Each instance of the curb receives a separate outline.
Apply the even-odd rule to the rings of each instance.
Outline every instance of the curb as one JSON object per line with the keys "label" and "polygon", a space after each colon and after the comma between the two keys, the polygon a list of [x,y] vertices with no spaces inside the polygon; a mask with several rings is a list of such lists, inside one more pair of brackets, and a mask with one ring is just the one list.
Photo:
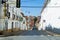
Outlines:
{"label": "curb", "polygon": [[60,34],[58,34],[48,31],[45,30],[47,33],[53,36],[60,36]]}

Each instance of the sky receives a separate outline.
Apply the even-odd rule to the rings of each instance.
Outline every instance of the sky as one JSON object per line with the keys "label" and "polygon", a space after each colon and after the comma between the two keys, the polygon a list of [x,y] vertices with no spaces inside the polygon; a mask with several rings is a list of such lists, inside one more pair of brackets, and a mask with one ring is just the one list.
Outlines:
{"label": "sky", "polygon": [[44,2],[46,1],[44,0],[21,0],[21,10],[24,14],[26,16],[31,16],[29,15],[36,16],[40,16],[40,12],[42,8],[42,7],[39,6],[43,6]]}

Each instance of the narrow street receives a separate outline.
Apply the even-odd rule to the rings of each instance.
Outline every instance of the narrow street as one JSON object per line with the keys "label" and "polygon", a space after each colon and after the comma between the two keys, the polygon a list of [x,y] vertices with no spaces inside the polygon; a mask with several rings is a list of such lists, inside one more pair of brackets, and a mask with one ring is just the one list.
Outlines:
{"label": "narrow street", "polygon": [[5,36],[20,36],[18,35],[23,36],[31,36],[34,35],[32,36],[36,35],[40,36],[41,35],[49,35],[53,36],[53,34],[51,33],[45,32],[47,31],[39,30],[41,31],[37,30],[26,30],[22,31],[14,32],[9,33],[5,32],[4,35]]}
{"label": "narrow street", "polygon": [[25,36],[30,35],[47,35],[49,34],[41,30],[40,31],[36,30],[27,30],[29,31],[25,31],[20,34],[21,35],[27,35]]}
{"label": "narrow street", "polygon": [[[60,40],[60,36],[52,36],[45,34],[45,32],[34,30],[32,31],[27,31],[23,32],[19,35],[12,36],[6,37],[0,37],[0,40]],[[18,34],[19,34],[19,33],[18,32]]]}
{"label": "narrow street", "polygon": [[60,14],[59,16],[60,12],[60,10],[59,12],[60,8],[60,0],[56,1],[58,0],[0,0],[0,40],[60,40]]}
{"label": "narrow street", "polygon": [[[29,30],[27,31],[25,30],[23,31],[12,33],[12,35],[4,37],[1,37],[0,40],[60,40],[60,36],[54,36],[45,31],[41,30],[40,31],[36,30]],[[8,32],[7,34],[9,34]],[[14,34],[14,35],[13,36],[13,34]]]}
{"label": "narrow street", "polygon": [[3,36],[4,34],[4,36],[1,37],[8,36],[13,36],[17,35],[18,36],[19,35],[26,36],[30,36],[34,35],[32,36],[37,35],[51,35],[45,31],[39,30],[41,31],[35,30],[23,30],[25,31],[21,31],[13,32],[4,32]]}

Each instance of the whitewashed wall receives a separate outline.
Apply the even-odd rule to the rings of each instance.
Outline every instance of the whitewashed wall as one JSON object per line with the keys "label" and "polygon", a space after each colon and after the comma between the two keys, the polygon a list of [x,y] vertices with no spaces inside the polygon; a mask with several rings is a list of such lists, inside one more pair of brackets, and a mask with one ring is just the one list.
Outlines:
{"label": "whitewashed wall", "polygon": [[[40,21],[41,26],[39,27],[39,31],[41,28],[46,29],[44,28],[50,24],[52,27],[53,28],[60,28],[60,0],[50,0],[50,4],[49,2],[48,4],[44,10],[43,11],[41,15],[41,23]],[[46,20],[46,22],[43,22],[43,20]]]}

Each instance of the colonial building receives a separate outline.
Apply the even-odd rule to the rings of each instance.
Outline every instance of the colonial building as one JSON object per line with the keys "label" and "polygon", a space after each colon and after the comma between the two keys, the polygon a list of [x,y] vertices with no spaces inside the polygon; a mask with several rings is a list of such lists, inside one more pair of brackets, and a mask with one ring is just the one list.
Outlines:
{"label": "colonial building", "polygon": [[[9,32],[14,31],[18,31],[20,29],[21,25],[20,19],[22,16],[20,8],[17,8],[16,5],[16,0],[8,0],[8,1],[0,0],[0,31],[4,31],[4,30]],[[1,2],[3,1],[3,3]]]}

